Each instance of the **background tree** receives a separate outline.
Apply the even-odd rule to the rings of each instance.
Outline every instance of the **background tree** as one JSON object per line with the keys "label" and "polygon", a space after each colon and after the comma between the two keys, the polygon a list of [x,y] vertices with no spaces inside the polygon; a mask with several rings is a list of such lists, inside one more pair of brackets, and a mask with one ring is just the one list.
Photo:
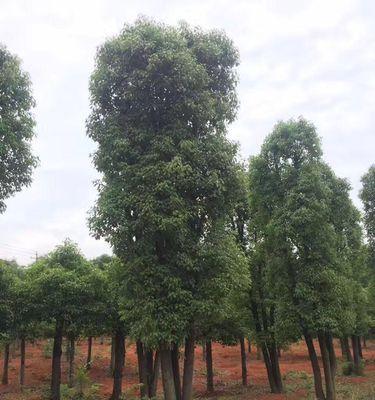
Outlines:
{"label": "background tree", "polygon": [[8,262],[0,259],[0,342],[4,348],[3,371],[1,383],[5,385],[8,384],[8,376],[10,356],[10,345],[14,337],[14,317],[15,309],[14,305],[16,292],[15,289],[18,271],[16,263]]}
{"label": "background tree", "polygon": [[34,106],[34,100],[31,93],[31,84],[28,74],[22,71],[20,64],[20,60],[9,52],[4,46],[0,45],[0,213],[5,210],[5,200],[16,192],[20,191],[22,187],[31,183],[31,176],[32,170],[37,166],[37,158],[32,155],[30,142],[34,136],[34,127],[35,123],[31,111]]}
{"label": "background tree", "polygon": [[[298,330],[294,334],[304,336],[307,344],[314,374],[315,390],[318,399],[335,399],[335,358],[332,339],[346,313],[342,306],[345,293],[345,282],[342,278],[345,273],[345,268],[341,261],[338,247],[339,239],[337,227],[333,186],[338,180],[330,169],[322,160],[322,153],[319,140],[314,125],[301,118],[278,123],[263,144],[260,155],[252,159],[250,166],[250,183],[251,199],[258,232],[265,254],[263,258],[268,270],[266,277],[270,280],[277,309],[275,324],[281,328],[291,324]],[[321,373],[312,338],[317,335],[322,356],[326,387],[326,395],[323,391]]]}
{"label": "background tree", "polygon": [[90,311],[96,304],[96,296],[93,283],[93,268],[84,258],[75,244],[67,240],[52,252],[32,265],[27,271],[26,278],[32,294],[33,299],[34,311],[38,317],[39,321],[54,325],[54,336],[52,360],[51,391],[51,400],[60,400],[61,366],[62,342],[64,334],[78,334],[79,326],[85,326],[92,315]]}
{"label": "background tree", "polygon": [[[91,218],[91,230],[99,237],[108,239],[127,270],[125,280],[127,300],[124,304],[124,314],[129,322],[132,337],[140,339],[148,348],[157,348],[160,352],[165,399],[176,399],[176,389],[173,376],[171,348],[178,343],[186,342],[192,353],[194,349],[194,322],[198,304],[195,300],[195,288],[204,271],[198,256],[197,247],[219,220],[225,218],[232,205],[232,195],[237,185],[236,147],[225,138],[226,125],[234,119],[237,103],[235,90],[236,76],[234,68],[238,62],[238,54],[232,43],[222,32],[214,31],[206,32],[183,25],[176,28],[141,19],[133,25],[127,25],[117,37],[108,41],[99,49],[90,87],[92,112],[88,122],[88,135],[99,144],[94,158],[95,166],[103,175],[102,181],[98,183],[99,197]],[[192,391],[192,369],[190,361],[182,388],[182,399],[190,400]]]}
{"label": "background tree", "polygon": [[373,267],[375,269],[375,164],[369,168],[369,170],[362,178],[362,189],[360,192],[360,197],[362,201],[364,210],[364,221],[368,240],[371,252]]}

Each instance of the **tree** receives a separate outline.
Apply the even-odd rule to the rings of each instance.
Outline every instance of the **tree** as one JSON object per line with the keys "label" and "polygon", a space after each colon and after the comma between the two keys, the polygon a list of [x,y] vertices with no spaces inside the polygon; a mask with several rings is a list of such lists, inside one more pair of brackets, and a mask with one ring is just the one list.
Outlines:
{"label": "tree", "polygon": [[30,142],[34,136],[34,127],[35,123],[31,111],[35,104],[31,92],[31,84],[28,74],[22,71],[19,59],[8,51],[5,47],[0,45],[0,213],[5,210],[5,200],[17,192],[21,190],[22,187],[31,183],[31,176],[32,170],[37,166],[37,158],[32,155]]}
{"label": "tree", "polygon": [[[278,123],[263,144],[260,155],[252,159],[250,165],[250,178],[251,206],[253,210],[253,220],[257,229],[258,241],[263,253],[261,261],[264,265],[265,277],[275,302],[274,323],[277,331],[284,332],[294,326],[294,337],[304,335],[313,369],[316,395],[318,399],[335,399],[335,358],[332,342],[333,333],[337,331],[346,314],[342,305],[345,294],[345,268],[341,263],[338,246],[339,238],[335,216],[335,205],[333,187],[337,180],[331,169],[321,160],[322,153],[319,140],[314,126],[302,118]],[[321,373],[313,341],[315,334],[318,338],[323,362],[326,387],[326,395],[323,390]]]}
{"label": "tree", "polygon": [[[160,353],[165,399],[176,399],[176,389],[173,377],[171,348],[175,345],[184,342],[193,355],[195,338],[195,318],[197,311],[202,312],[202,305],[195,302],[195,286],[205,273],[196,249],[220,219],[225,219],[233,205],[232,194],[237,186],[236,146],[226,139],[226,127],[234,118],[237,104],[235,67],[238,63],[238,52],[224,33],[217,31],[206,32],[183,25],[176,28],[142,19],[131,25],[126,25],[120,35],[106,42],[98,51],[95,70],[90,83],[92,113],[88,121],[88,135],[99,145],[93,161],[104,177],[98,185],[99,197],[90,219],[91,229],[97,237],[104,237],[109,241],[126,269],[125,290],[127,294],[123,312],[131,330],[131,336],[140,340],[149,348],[157,349]],[[182,387],[182,400],[190,400],[192,393],[192,357]]]}
{"label": "tree", "polygon": [[375,267],[375,165],[372,165],[369,169],[367,173],[362,177],[362,189],[360,192],[360,197],[362,201],[364,210],[364,220],[367,236],[372,254],[374,265]]}
{"label": "tree", "polygon": [[1,382],[4,385],[8,384],[9,356],[9,352],[10,344],[12,340],[14,331],[13,330],[14,326],[13,322],[15,307],[14,309],[15,292],[15,288],[17,277],[17,272],[16,265],[10,263],[2,260],[0,260],[0,341],[4,346],[4,355],[3,372]]}
{"label": "tree", "polygon": [[61,365],[62,343],[64,334],[69,334],[71,338],[78,334],[80,326],[87,326],[92,316],[92,311],[98,304],[93,282],[96,282],[94,269],[84,258],[77,247],[73,242],[66,240],[62,245],[58,246],[55,250],[32,265],[26,272],[26,278],[32,294],[34,309],[33,311],[40,321],[54,326],[51,385],[51,400],[60,400]]}

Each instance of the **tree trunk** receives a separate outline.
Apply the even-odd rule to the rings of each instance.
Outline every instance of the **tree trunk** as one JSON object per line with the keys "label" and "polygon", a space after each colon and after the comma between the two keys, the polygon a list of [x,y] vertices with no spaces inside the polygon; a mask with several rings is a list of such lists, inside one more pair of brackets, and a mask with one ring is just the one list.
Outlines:
{"label": "tree trunk", "polygon": [[20,384],[21,388],[24,386],[25,382],[25,362],[26,346],[26,342],[24,338],[21,338],[20,349],[21,350],[20,357]]}
{"label": "tree trunk", "polygon": [[74,337],[72,337],[68,340],[70,341],[69,346],[69,362],[68,381],[68,386],[69,388],[73,388],[74,386],[74,373],[75,345],[75,341]]}
{"label": "tree trunk", "polygon": [[262,358],[262,350],[261,346],[257,344],[257,353],[256,358],[257,360],[261,360]]}
{"label": "tree trunk", "polygon": [[250,338],[247,339],[248,345],[248,353],[251,354],[252,352],[251,342]]}
{"label": "tree trunk", "polygon": [[[138,371],[140,387],[140,398],[142,399],[147,396],[149,392],[148,383],[148,378],[147,376],[149,371],[147,371],[150,367],[149,365],[146,365],[146,355],[144,349],[143,343],[139,340],[137,340],[136,344],[136,348],[138,364]],[[150,359],[149,361],[148,359],[148,364],[149,364]]]}
{"label": "tree trunk", "polygon": [[111,352],[110,363],[108,369],[108,376],[114,377],[113,376],[115,365],[115,338],[113,335],[111,338]]}
{"label": "tree trunk", "polygon": [[161,364],[162,376],[163,387],[164,393],[164,400],[176,400],[176,393],[174,381],[171,351],[169,348],[163,346],[160,349]]}
{"label": "tree trunk", "polygon": [[269,350],[266,344],[264,342],[261,346],[261,349],[263,357],[264,362],[266,367],[267,375],[271,392],[274,393],[278,393],[277,385],[276,382],[273,369],[272,367],[272,363],[270,357]]}
{"label": "tree trunk", "polygon": [[352,340],[353,360],[353,369],[355,374],[358,375],[359,375],[361,371],[360,370],[360,356],[359,352],[357,336],[353,335],[352,336]]}
{"label": "tree trunk", "polygon": [[309,357],[311,362],[314,378],[314,383],[316,398],[319,400],[325,400],[325,397],[323,389],[322,377],[317,355],[315,349],[312,337],[309,333],[305,332],[304,335],[306,344],[308,349]]}
{"label": "tree trunk", "polygon": [[202,361],[205,362],[206,362],[206,344],[204,341],[202,344]]}
{"label": "tree trunk", "polygon": [[193,335],[191,335],[186,338],[185,343],[184,366],[183,377],[182,400],[192,400],[193,396],[193,384],[194,368],[195,346],[195,339]]}
{"label": "tree trunk", "polygon": [[86,369],[89,370],[91,369],[92,359],[92,346],[93,340],[92,336],[89,336],[88,339],[88,348],[86,364]]}
{"label": "tree trunk", "polygon": [[211,394],[214,390],[214,386],[213,367],[212,346],[212,341],[207,339],[206,344],[206,368],[207,388],[207,392]]}
{"label": "tree trunk", "polygon": [[122,383],[124,362],[125,352],[125,340],[123,332],[120,330],[118,330],[115,335],[114,340],[114,360],[113,383],[113,389],[111,397],[111,400],[120,400],[122,393]]}
{"label": "tree trunk", "polygon": [[345,337],[341,339],[341,343],[342,347],[343,355],[347,362],[353,363],[353,359],[350,348],[349,341],[347,336],[345,336]]}
{"label": "tree trunk", "polygon": [[275,385],[275,392],[273,393],[282,393],[283,391],[283,385],[281,375],[277,350],[277,347],[275,343],[273,343],[269,345],[269,352],[272,370],[273,375],[276,387]]}
{"label": "tree trunk", "polygon": [[334,347],[332,334],[326,334],[327,347],[329,355],[330,363],[333,379],[334,381],[337,369],[337,362]]}
{"label": "tree trunk", "polygon": [[152,398],[156,397],[157,393],[157,389],[159,377],[161,360],[160,357],[160,353],[161,352],[157,351],[155,353],[153,367],[153,372],[152,376],[151,385],[149,385],[149,397]]}
{"label": "tree trunk", "polygon": [[60,400],[60,394],[61,372],[61,359],[62,351],[63,329],[63,321],[57,321],[56,323],[54,339],[53,345],[52,364],[51,387],[51,400]]}
{"label": "tree trunk", "polygon": [[326,335],[323,333],[319,333],[318,336],[322,359],[325,378],[326,390],[326,400],[335,400],[335,392],[334,377],[331,368],[331,363],[328,349],[327,344]]}
{"label": "tree trunk", "polygon": [[361,359],[363,359],[362,346],[360,338],[360,336],[357,336],[358,348],[359,355]]}
{"label": "tree trunk", "polygon": [[245,342],[244,337],[241,337],[240,339],[241,357],[242,375],[242,384],[243,386],[247,386],[248,382],[247,381],[247,360],[246,355]]}
{"label": "tree trunk", "polygon": [[8,376],[9,368],[10,350],[10,344],[8,343],[6,343],[4,349],[4,356],[3,367],[2,384],[4,385],[8,385],[9,381]]}
{"label": "tree trunk", "polygon": [[176,400],[181,400],[181,378],[180,374],[179,357],[179,348],[177,344],[173,344],[171,352],[174,381],[176,393]]}
{"label": "tree trunk", "polygon": [[67,363],[69,363],[70,357],[70,342],[69,338],[66,338],[65,343],[66,344],[65,349],[65,358]]}
{"label": "tree trunk", "polygon": [[364,334],[363,339],[363,348],[365,348],[366,350],[367,346],[366,337]]}
{"label": "tree trunk", "polygon": [[340,345],[342,358],[347,359],[347,356],[345,350],[344,339],[342,338],[338,339],[340,340]]}

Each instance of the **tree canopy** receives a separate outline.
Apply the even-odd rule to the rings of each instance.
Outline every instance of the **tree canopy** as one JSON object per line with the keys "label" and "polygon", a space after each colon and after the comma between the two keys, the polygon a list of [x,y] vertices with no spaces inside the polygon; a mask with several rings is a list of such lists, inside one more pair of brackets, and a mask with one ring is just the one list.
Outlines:
{"label": "tree canopy", "polygon": [[32,113],[32,109],[35,104],[31,91],[31,83],[28,74],[21,69],[20,60],[9,52],[4,46],[0,45],[0,213],[5,210],[5,200],[31,183],[31,175],[33,170],[37,164],[37,159],[32,153],[30,143],[34,136],[34,128],[35,122]]}

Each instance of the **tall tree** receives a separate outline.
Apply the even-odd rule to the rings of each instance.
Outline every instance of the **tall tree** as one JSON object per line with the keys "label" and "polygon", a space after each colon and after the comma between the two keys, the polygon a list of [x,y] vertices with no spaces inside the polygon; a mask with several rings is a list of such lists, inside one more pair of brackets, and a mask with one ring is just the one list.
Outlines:
{"label": "tall tree", "polygon": [[[197,307],[202,311],[202,306],[195,301],[195,288],[204,271],[200,263],[197,247],[219,220],[225,219],[232,204],[232,195],[237,185],[236,147],[226,139],[226,127],[234,118],[237,105],[235,67],[238,63],[238,52],[224,33],[217,31],[206,32],[183,25],[176,28],[141,19],[133,25],[126,25],[120,34],[100,47],[90,85],[92,113],[88,121],[88,135],[99,145],[93,161],[104,177],[98,185],[99,197],[91,217],[91,228],[97,237],[105,237],[113,246],[116,254],[121,258],[127,273],[125,281],[127,295],[124,304],[124,314],[129,322],[132,336],[139,339],[149,348],[157,348],[160,352],[165,399],[176,400],[176,390],[173,377],[171,351],[174,344],[187,342],[194,352],[195,318]],[[183,400],[191,400],[192,373],[188,373],[183,384]]]}
{"label": "tall tree", "polygon": [[362,188],[360,193],[360,197],[362,201],[364,210],[364,220],[367,236],[372,254],[374,265],[373,263],[375,269],[375,165],[372,165],[369,169],[367,173],[362,177]]}
{"label": "tall tree", "polygon": [[20,190],[24,186],[30,185],[32,170],[37,166],[37,158],[32,155],[30,142],[34,136],[34,127],[35,123],[31,111],[35,104],[31,92],[31,86],[29,75],[22,70],[20,60],[9,52],[5,47],[0,45],[0,213],[5,210],[5,200]]}
{"label": "tall tree", "polygon": [[[345,271],[340,261],[332,185],[337,179],[331,170],[322,160],[322,153],[319,140],[314,126],[302,118],[278,123],[263,144],[260,155],[252,159],[250,165],[250,186],[254,223],[258,229],[257,234],[264,253],[262,260],[266,269],[266,277],[275,300],[274,306],[278,308],[273,321],[282,331],[287,326],[294,326],[296,330],[295,334],[304,336],[308,348],[314,374],[315,387],[317,399],[335,400],[335,360],[332,343],[332,335],[338,328],[345,314],[343,309],[344,283],[342,277]],[[322,377],[313,341],[315,334],[318,338],[322,357],[326,388],[324,395]]]}

